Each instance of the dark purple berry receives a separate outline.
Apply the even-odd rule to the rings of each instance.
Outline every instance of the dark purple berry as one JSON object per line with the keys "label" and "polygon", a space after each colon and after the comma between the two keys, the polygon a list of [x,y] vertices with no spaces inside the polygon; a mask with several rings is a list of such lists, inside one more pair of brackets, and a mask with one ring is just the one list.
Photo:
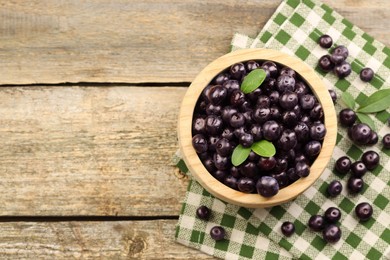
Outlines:
{"label": "dark purple berry", "polygon": [[239,168],[235,166],[232,166],[230,169],[230,173],[233,177],[238,178],[241,176]]}
{"label": "dark purple berry", "polygon": [[207,159],[206,157],[203,161],[202,160],[203,164],[209,173],[215,172],[216,170],[216,168],[214,164],[213,159],[212,160],[209,156]]}
{"label": "dark purple berry", "polygon": [[282,118],[281,118],[283,123],[288,127],[294,127],[298,122],[298,117],[296,113],[297,112],[291,111],[286,111],[282,113]]}
{"label": "dark purple berry", "polygon": [[295,79],[296,79],[296,72],[292,69],[288,67],[283,67],[280,72],[280,75],[286,75],[291,77]]}
{"label": "dark purple berry", "polygon": [[318,141],[323,140],[325,136],[327,131],[326,130],[325,125],[321,123],[314,123],[310,128],[310,136],[313,140],[317,140]]}
{"label": "dark purple berry", "polygon": [[206,123],[205,118],[199,117],[198,117],[194,120],[192,128],[193,134],[202,134],[206,133]]}
{"label": "dark purple berry", "polygon": [[223,129],[223,122],[221,117],[214,115],[210,115],[206,117],[206,126],[205,128],[207,133],[211,135],[216,135],[221,133]]}
{"label": "dark purple berry", "polygon": [[281,129],[280,125],[275,121],[271,120],[266,122],[263,124],[263,138],[269,141],[273,141],[278,139],[281,133]]}
{"label": "dark purple berry", "polygon": [[297,93],[298,97],[299,97],[308,93],[309,92],[309,88],[302,82],[301,81],[297,81],[295,85],[295,89],[294,92]]}
{"label": "dark purple berry", "polygon": [[256,162],[257,163],[259,161],[260,157],[259,155],[252,151],[250,151],[248,158],[248,160],[252,162]]}
{"label": "dark purple berry", "polygon": [[211,173],[213,177],[221,182],[223,182],[226,177],[228,176],[228,172],[224,170],[217,170]]}
{"label": "dark purple berry", "polygon": [[226,156],[230,155],[233,149],[229,140],[224,138],[220,138],[216,144],[216,152],[222,156]]}
{"label": "dark purple berry", "polygon": [[301,108],[305,110],[309,110],[313,109],[314,106],[316,102],[316,98],[311,94],[306,94],[304,95],[303,95],[299,98],[299,102],[301,106]]}
{"label": "dark purple berry", "polygon": [[335,164],[335,168],[339,173],[346,174],[350,171],[352,161],[346,156],[342,156],[337,160]]}
{"label": "dark purple berry", "polygon": [[240,85],[238,81],[236,80],[228,80],[224,82],[223,85],[227,90],[229,95],[235,90],[239,90],[240,89]]}
{"label": "dark purple berry", "polygon": [[218,105],[222,103],[225,99],[227,96],[227,89],[224,87],[220,85],[216,85],[211,87],[208,93],[208,98],[210,102],[214,105]]}
{"label": "dark purple berry", "polygon": [[213,103],[209,103],[206,107],[206,114],[209,115],[220,115],[221,113],[221,108],[222,110],[221,106],[212,104]]}
{"label": "dark purple berry", "polygon": [[197,153],[202,153],[207,151],[208,149],[208,144],[206,138],[201,134],[197,134],[193,136],[192,140],[192,144],[194,148]]}
{"label": "dark purple berry", "polygon": [[276,161],[275,157],[260,157],[260,158],[257,165],[260,170],[263,171],[269,171],[273,169],[276,165],[277,162]]}
{"label": "dark purple berry", "polygon": [[298,176],[303,177],[307,177],[310,173],[310,167],[307,163],[303,162],[299,162],[297,163],[296,163],[295,167],[295,171]]}
{"label": "dark purple berry", "polygon": [[283,172],[275,173],[271,174],[271,177],[275,178],[277,181],[280,189],[281,189],[289,185],[289,178],[286,171],[281,171]]}
{"label": "dark purple berry", "polygon": [[364,176],[367,171],[367,169],[365,165],[362,161],[355,161],[355,162],[351,164],[351,172],[354,177],[358,177],[360,178]]}
{"label": "dark purple berry", "polygon": [[282,93],[285,91],[294,91],[295,89],[295,79],[292,77],[288,75],[280,75],[277,79],[276,86],[277,90],[281,93]]}
{"label": "dark purple berry", "polygon": [[325,225],[325,220],[323,216],[319,215],[312,215],[309,219],[308,224],[309,228],[314,231],[320,231],[324,229]]}
{"label": "dark purple berry", "polygon": [[289,129],[287,129],[283,131],[278,141],[277,142],[277,147],[282,150],[285,151],[291,150],[292,149],[296,146],[297,142],[297,139],[294,131]]}
{"label": "dark purple berry", "polygon": [[232,77],[233,78],[238,80],[242,80],[241,79],[246,73],[245,67],[243,63],[235,63],[237,64],[233,64],[230,69],[230,73]]}
{"label": "dark purple berry", "polygon": [[220,154],[216,153],[215,153],[213,157],[215,167],[219,170],[227,170],[230,166],[230,159],[227,157],[221,156]]}
{"label": "dark purple berry", "polygon": [[374,145],[378,143],[379,138],[377,133],[373,130],[372,129],[371,134],[369,140],[367,143],[367,145]]}
{"label": "dark purple berry", "polygon": [[333,42],[332,38],[328,35],[324,34],[326,35],[322,35],[319,39],[318,42],[321,47],[324,48],[328,49],[329,48],[332,46]]}
{"label": "dark purple berry", "polygon": [[221,136],[221,137],[226,139],[228,140],[232,140],[234,136],[234,130],[231,128],[226,128],[222,131]]}
{"label": "dark purple berry", "polygon": [[295,169],[296,168],[289,168],[286,173],[289,179],[290,183],[292,183],[301,178],[300,177],[300,176],[297,175]]}
{"label": "dark purple berry", "polygon": [[356,122],[357,116],[355,112],[351,109],[349,108],[345,108],[339,112],[339,121],[341,125],[347,127],[351,126]]}
{"label": "dark purple berry", "polygon": [[293,109],[298,103],[298,95],[294,92],[288,91],[286,91],[280,96],[279,101],[280,106],[284,109],[289,110]]}
{"label": "dark purple berry", "polygon": [[334,207],[330,207],[325,211],[324,215],[325,221],[328,223],[335,223],[339,221],[341,217],[341,212],[338,208]]}
{"label": "dark purple berry", "polygon": [[267,107],[258,107],[253,111],[252,116],[253,120],[256,122],[261,124],[265,122],[270,119],[271,115],[270,113],[270,109]]}
{"label": "dark purple berry", "polygon": [[387,134],[383,137],[382,141],[384,148],[389,149],[390,149],[390,134]]}
{"label": "dark purple berry", "polygon": [[364,153],[363,154],[361,158],[362,161],[368,170],[372,170],[376,168],[379,165],[380,157],[378,153],[374,151],[368,151]]}
{"label": "dark purple berry", "polygon": [[255,183],[253,179],[251,178],[245,177],[243,177],[239,179],[238,182],[237,187],[238,185],[238,190],[245,193],[252,193],[255,189]]}
{"label": "dark purple berry", "polygon": [[224,228],[220,226],[213,226],[215,227],[211,228],[210,233],[211,238],[217,241],[223,240],[225,237],[226,233]]}
{"label": "dark purple berry", "polygon": [[261,126],[257,125],[253,124],[249,131],[252,136],[253,136],[254,142],[260,141],[263,137],[262,130]]}
{"label": "dark purple berry", "polygon": [[278,72],[278,68],[276,64],[274,62],[270,61],[268,61],[264,62],[261,66],[261,68],[268,72],[270,77],[275,78],[277,76]]}
{"label": "dark purple berry", "polygon": [[318,141],[310,141],[305,145],[304,150],[305,155],[309,157],[311,159],[313,159],[317,157],[321,151],[321,147],[322,147],[320,142]]}
{"label": "dark purple berry", "polygon": [[343,78],[348,76],[352,72],[350,63],[344,61],[334,67],[334,72],[339,78]]}
{"label": "dark purple berry", "polygon": [[352,176],[348,179],[347,184],[347,186],[349,193],[354,194],[356,194],[363,190],[364,183],[362,179],[357,177]]}
{"label": "dark purple berry", "polygon": [[335,197],[340,194],[343,188],[343,187],[340,181],[336,180],[334,180],[328,185],[327,190],[328,194],[332,197]]}
{"label": "dark purple berry", "polygon": [[374,73],[372,69],[370,68],[363,68],[360,72],[360,79],[365,82],[367,82],[371,81],[374,76]]}
{"label": "dark purple berry", "polygon": [[227,186],[235,190],[238,190],[237,183],[238,182],[237,178],[231,175],[229,175],[224,179],[223,183]]}
{"label": "dark purple berry", "polygon": [[312,109],[311,109],[309,114],[311,119],[316,120],[321,120],[323,118],[324,114],[322,107],[320,103],[316,103]]}
{"label": "dark purple berry", "polygon": [[239,112],[232,114],[231,118],[230,119],[230,125],[234,128],[238,128],[244,125],[245,123],[245,118],[243,114]]}
{"label": "dark purple berry", "polygon": [[271,91],[269,94],[270,103],[273,104],[279,104],[280,93],[277,91]]}
{"label": "dark purple berry", "polygon": [[243,133],[245,134],[240,135],[239,139],[239,143],[244,147],[249,147],[253,144],[254,140],[252,135],[248,133]]}
{"label": "dark purple berry", "polygon": [[245,64],[245,68],[247,72],[249,72],[260,67],[260,66],[256,61],[250,60],[252,61],[247,61]]}
{"label": "dark purple berry", "polygon": [[257,168],[255,163],[250,161],[249,161],[239,166],[241,174],[241,175],[246,177],[253,178],[258,175],[258,173],[259,169]]}
{"label": "dark purple berry", "polygon": [[308,126],[303,122],[298,122],[294,129],[298,142],[304,142],[308,141],[310,135],[310,131]]}
{"label": "dark purple berry", "polygon": [[282,232],[285,236],[290,237],[295,231],[295,227],[293,223],[288,221],[284,222],[281,226],[281,230]]}
{"label": "dark purple berry", "polygon": [[235,108],[230,106],[226,106],[221,109],[221,116],[224,122],[229,123],[232,115],[238,112],[239,111]]}
{"label": "dark purple berry", "polygon": [[265,197],[271,197],[277,194],[279,190],[279,186],[277,181],[275,178],[268,176],[263,176],[257,181],[256,186],[257,193]]}
{"label": "dark purple berry", "polygon": [[367,124],[361,123],[360,123],[353,125],[351,128],[351,137],[352,141],[359,145],[363,145],[368,143],[372,131],[371,129]]}
{"label": "dark purple berry", "polygon": [[271,119],[274,120],[278,120],[280,119],[282,115],[281,114],[281,110],[278,105],[274,105],[270,107],[270,111]]}
{"label": "dark purple berry", "polygon": [[347,56],[348,58],[349,53],[348,49],[344,46],[343,45],[339,45],[332,50],[331,55],[331,59],[334,64],[339,64],[346,60]]}
{"label": "dark purple berry", "polygon": [[366,202],[361,202],[363,203],[359,203],[355,208],[355,213],[357,217],[358,217],[360,221],[366,221],[370,219],[373,213],[373,209],[371,205],[370,204]]}
{"label": "dark purple berry", "polygon": [[342,233],[340,228],[334,224],[330,224],[325,227],[323,231],[323,236],[324,240],[330,243],[335,243],[340,240]]}
{"label": "dark purple berry", "polygon": [[268,96],[264,95],[260,95],[258,98],[256,103],[257,107],[269,107],[271,103],[270,98]]}
{"label": "dark purple berry", "polygon": [[224,83],[230,79],[230,75],[226,73],[221,73],[217,75],[214,81],[215,84],[220,85],[224,84]]}
{"label": "dark purple berry", "polygon": [[325,72],[328,72],[334,69],[334,65],[335,66],[332,60],[330,55],[326,54],[319,58],[318,65],[321,70]]}
{"label": "dark purple berry", "polygon": [[233,90],[230,96],[230,104],[235,107],[238,107],[242,105],[245,101],[245,95],[242,91],[238,90]]}
{"label": "dark purple berry", "polygon": [[332,100],[334,104],[336,103],[337,99],[337,94],[334,90],[330,89],[328,90]]}
{"label": "dark purple berry", "polygon": [[196,214],[198,218],[204,220],[208,220],[210,216],[210,209],[207,207],[203,205],[199,207],[198,207],[196,211]]}
{"label": "dark purple berry", "polygon": [[215,152],[216,148],[216,143],[218,142],[219,138],[220,137],[214,136],[209,136],[208,143],[208,150],[211,152]]}

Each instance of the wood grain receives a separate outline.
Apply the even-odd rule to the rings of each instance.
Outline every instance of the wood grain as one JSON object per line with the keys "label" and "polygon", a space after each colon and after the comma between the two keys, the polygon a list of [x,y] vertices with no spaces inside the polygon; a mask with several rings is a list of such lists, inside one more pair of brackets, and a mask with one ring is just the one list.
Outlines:
{"label": "wood grain", "polygon": [[0,84],[56,83],[61,82],[176,82],[191,81],[201,68],[217,57],[228,51],[232,35],[237,31],[254,36],[275,10],[279,2],[274,0],[237,2],[220,0],[206,3],[193,0],[174,2],[168,0],[156,1],[149,0],[111,1],[72,0],[68,1],[38,0],[28,2],[18,0],[14,1],[1,1],[0,6]]}
{"label": "wood grain", "polygon": [[[227,54],[215,60],[203,69],[193,81],[185,95],[180,109],[179,120],[179,145],[184,159],[192,174],[201,185],[213,195],[229,203],[250,208],[264,208],[282,204],[295,198],[311,186],[321,175],[328,163],[332,155],[336,143],[337,129],[337,119],[335,109],[327,88],[312,68],[298,58],[291,56],[279,51],[259,48],[260,49],[249,49],[239,50]],[[276,195],[269,198],[264,197],[253,194],[244,193],[230,188],[217,180],[207,170],[202,163],[198,155],[192,145],[192,120],[195,106],[205,86],[211,82],[216,75],[225,69],[236,63],[248,61],[253,60],[272,61],[278,64],[292,68],[306,81],[321,104],[324,112],[324,122],[327,132],[323,141],[324,144],[319,155],[310,167],[310,175],[295,182],[287,187],[280,190]]]}
{"label": "wood grain", "polygon": [[2,200],[0,215],[137,215],[141,216],[156,215],[178,215],[188,182],[181,174],[176,174],[170,159],[177,149],[177,120],[180,102],[187,88],[175,87],[28,87],[29,88],[11,87],[0,88],[0,163]]}
{"label": "wood grain", "polygon": [[42,222],[12,222],[0,223],[0,228],[2,235],[0,242],[0,259],[7,259],[100,259],[213,259],[213,258],[199,251],[184,246],[174,242],[175,225],[178,220],[156,220],[154,221],[130,221],[100,222],[54,222],[48,223]]}
{"label": "wood grain", "polygon": [[[258,33],[279,4],[280,0],[223,1],[219,0],[206,3],[194,0],[186,0],[175,3],[169,0],[153,1],[109,1],[73,0],[69,1],[47,0],[39,0],[28,1],[17,0],[13,1],[0,1],[0,84],[24,84],[47,83],[79,82],[191,82],[199,71],[211,61],[229,51],[229,44],[234,33],[238,32],[254,36]],[[323,1],[333,7],[348,19],[385,44],[390,45],[390,32],[388,28],[390,17],[390,1],[382,0],[368,1],[334,0]]]}

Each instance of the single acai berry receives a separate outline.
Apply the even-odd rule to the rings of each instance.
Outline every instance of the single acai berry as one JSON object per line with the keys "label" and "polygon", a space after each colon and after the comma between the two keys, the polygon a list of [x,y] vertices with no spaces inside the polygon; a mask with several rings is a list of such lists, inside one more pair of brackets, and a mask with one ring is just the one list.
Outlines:
{"label": "single acai berry", "polygon": [[383,138],[382,140],[383,146],[384,148],[389,149],[390,149],[390,134],[386,134]]}
{"label": "single acai berry", "polygon": [[293,109],[298,103],[298,95],[294,92],[288,91],[286,91],[280,96],[279,101],[280,106],[284,109],[289,110]]}
{"label": "single acai berry", "polygon": [[214,105],[218,105],[220,104],[226,99],[227,95],[227,89],[221,85],[215,85],[211,87],[208,93],[208,98],[210,102]]}
{"label": "single acai berry", "polygon": [[297,162],[295,166],[295,171],[298,176],[303,177],[307,177],[310,173],[310,167],[307,163],[303,162]]}
{"label": "single acai berry", "polygon": [[221,138],[217,141],[216,146],[216,152],[222,156],[227,156],[231,154],[233,148],[229,140],[225,138]]}
{"label": "single acai berry", "polygon": [[251,61],[247,61],[245,64],[245,67],[246,71],[250,72],[251,71],[260,67],[260,66],[256,61],[252,60]]}
{"label": "single acai berry", "polygon": [[319,215],[313,215],[309,218],[308,225],[308,226],[311,230],[316,231],[320,231],[324,229],[325,225],[325,220],[323,216]]}
{"label": "single acai berry", "polygon": [[230,120],[230,124],[233,128],[237,128],[243,126],[245,123],[245,118],[243,114],[239,112],[232,114]]}
{"label": "single acai berry", "polygon": [[304,150],[305,155],[307,155],[310,159],[314,159],[318,156],[321,151],[321,147],[322,147],[320,142],[318,141],[310,141],[305,145]]}
{"label": "single acai berry", "polygon": [[243,63],[235,63],[237,64],[233,64],[230,69],[230,74],[234,79],[241,80],[241,79],[245,74],[246,72],[245,67]]}
{"label": "single acai berry", "polygon": [[350,63],[344,61],[334,67],[334,72],[338,78],[344,78],[351,74],[351,70],[352,72]]}
{"label": "single acai berry", "polygon": [[325,72],[328,72],[333,70],[335,66],[334,62],[331,60],[331,56],[327,54],[319,58],[318,65],[321,70]]}
{"label": "single acai berry", "polygon": [[335,168],[337,171],[338,172],[343,174],[347,174],[350,170],[352,162],[351,161],[347,156],[342,156],[337,160],[335,164]]}
{"label": "single acai berry", "polygon": [[224,228],[220,226],[215,226],[211,228],[210,233],[211,238],[217,241],[223,240],[225,238],[226,232]]}
{"label": "single acai berry", "polygon": [[314,123],[310,128],[310,136],[313,140],[317,140],[318,141],[323,140],[326,134],[326,128],[324,124],[319,122],[318,123]]}
{"label": "single acai berry", "polygon": [[374,145],[378,143],[379,139],[379,137],[377,133],[373,130],[372,129],[371,134],[367,143],[367,145]]}
{"label": "single acai berry", "polygon": [[366,165],[361,161],[355,161],[355,162],[351,164],[351,172],[353,176],[358,177],[360,178],[364,176],[367,171]]}
{"label": "single acai berry", "polygon": [[332,36],[330,36],[326,34],[325,34],[321,36],[318,41],[319,45],[323,48],[326,48],[327,49],[331,47],[333,43],[333,41],[331,37]]}
{"label": "single acai berry", "polygon": [[374,151],[371,150],[364,153],[363,154],[361,158],[362,161],[368,170],[372,170],[376,168],[379,165],[380,157],[378,153]]}
{"label": "single acai berry", "polygon": [[263,176],[257,181],[256,186],[257,193],[265,197],[271,197],[275,195],[279,192],[279,186],[277,181],[275,178],[268,176]]}
{"label": "single acai berry", "polygon": [[327,193],[332,197],[335,197],[340,194],[343,188],[343,187],[340,181],[336,180],[334,180],[328,185],[327,189]]}
{"label": "single acai berry", "polygon": [[207,206],[201,205],[203,206],[198,207],[196,211],[196,214],[198,218],[204,220],[208,220],[210,216],[211,211],[210,210]]}
{"label": "single acai berry", "polygon": [[297,78],[297,74],[296,74],[295,70],[292,69],[288,67],[283,67],[280,71],[280,75],[287,75],[293,77],[295,79]]}
{"label": "single acai berry", "polygon": [[277,89],[280,93],[283,93],[285,91],[294,91],[295,89],[295,79],[291,76],[284,74],[286,75],[280,75],[277,79],[276,85]]}
{"label": "single acai berry", "polygon": [[337,99],[337,95],[336,91],[335,91],[331,89],[328,90],[332,100],[334,104],[336,103]]}
{"label": "single acai berry", "polygon": [[373,213],[373,209],[371,205],[370,204],[366,202],[361,202],[363,203],[359,203],[355,208],[355,213],[357,217],[358,217],[360,221],[366,221],[370,219]]}
{"label": "single acai berry", "polygon": [[215,135],[220,133],[223,129],[223,122],[221,117],[214,115],[208,115],[206,119],[206,126],[205,128],[207,133],[208,133],[211,135]]}
{"label": "single acai berry", "polygon": [[279,71],[277,66],[274,62],[270,61],[265,61],[261,66],[261,68],[268,72],[270,76],[270,77],[275,78],[277,75]]}
{"label": "single acai berry", "polygon": [[361,70],[359,75],[361,80],[365,82],[367,82],[371,81],[374,76],[374,71],[370,68],[366,67],[368,68],[364,68]]}
{"label": "single acai berry", "polygon": [[[367,144],[370,137],[372,131],[370,127],[366,124],[362,123],[360,123],[353,125],[351,128],[351,133],[350,133],[352,141],[359,145],[362,145]],[[390,140],[390,136],[389,134],[389,138]]]}
{"label": "single acai berry", "polygon": [[339,241],[341,237],[342,233],[340,228],[336,225],[334,224],[330,224],[325,227],[323,231],[323,237],[325,241],[331,243],[335,243]]}
{"label": "single acai berry", "polygon": [[214,80],[214,83],[218,85],[222,85],[223,84],[230,79],[230,74],[226,73],[221,73],[217,75]]}
{"label": "single acai berry", "polygon": [[276,157],[270,156],[272,157],[260,157],[260,158],[257,164],[258,168],[262,171],[270,171],[276,166],[277,162],[275,158]]}
{"label": "single acai berry", "polygon": [[280,126],[277,122],[273,120],[269,120],[263,124],[263,138],[269,141],[273,141],[278,139],[281,133],[281,129],[282,130]]}
{"label": "single acai berry", "polygon": [[364,184],[363,179],[358,177],[351,176],[348,180],[347,183],[347,187],[350,194],[356,194],[362,191]]}
{"label": "single acai berry", "polygon": [[206,138],[201,134],[196,134],[192,139],[192,144],[194,148],[197,153],[202,153],[207,151],[208,149],[208,144]]}
{"label": "single acai berry", "polygon": [[353,125],[356,121],[357,117],[356,113],[351,109],[349,108],[344,108],[346,109],[342,109],[339,113],[339,121],[342,126],[349,127]]}
{"label": "single acai berry", "polygon": [[339,45],[332,50],[331,55],[331,59],[334,64],[339,64],[346,60],[347,56],[348,58],[349,53],[348,49],[344,46],[343,45]]}
{"label": "single acai berry", "polygon": [[255,189],[255,183],[253,179],[254,178],[245,177],[243,177],[239,179],[237,184],[239,192],[240,191],[246,193],[252,193]]}
{"label": "single acai berry", "polygon": [[287,129],[283,131],[280,137],[277,142],[277,147],[282,150],[284,151],[288,151],[292,149],[296,146],[297,142],[297,138],[295,133],[293,130]]}
{"label": "single acai berry", "polygon": [[281,231],[285,236],[290,237],[295,231],[295,227],[293,223],[288,221],[284,222],[281,226]]}
{"label": "single acai berry", "polygon": [[341,212],[338,208],[334,207],[330,207],[325,211],[324,215],[325,221],[328,223],[335,223],[339,221],[341,217]]}
{"label": "single acai berry", "polygon": [[309,110],[313,109],[314,106],[316,102],[316,98],[311,94],[304,94],[306,95],[302,95],[299,99],[299,102],[301,106],[301,108],[305,110]]}
{"label": "single acai berry", "polygon": [[228,175],[224,180],[223,183],[227,186],[235,190],[238,190],[238,185],[237,187],[238,181],[238,179],[232,175]]}

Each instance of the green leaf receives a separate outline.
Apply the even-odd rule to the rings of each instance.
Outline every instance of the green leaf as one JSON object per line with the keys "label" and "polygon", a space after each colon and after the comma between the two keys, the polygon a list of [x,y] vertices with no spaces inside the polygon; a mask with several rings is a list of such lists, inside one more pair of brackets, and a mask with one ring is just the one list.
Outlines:
{"label": "green leaf", "polygon": [[262,69],[254,69],[256,70],[252,70],[249,74],[245,76],[243,81],[241,85],[241,91],[246,94],[247,94],[253,91],[259,87],[262,84],[266,77],[266,72]]}
{"label": "green leaf", "polygon": [[251,147],[254,152],[259,155],[265,157],[270,157],[275,155],[276,151],[275,147],[272,142],[270,142],[266,140],[263,140],[253,143]]}
{"label": "green leaf", "polygon": [[234,150],[232,154],[231,161],[234,166],[238,166],[244,162],[248,157],[250,153],[251,149],[250,147],[246,148],[239,144]]}
{"label": "green leaf", "polygon": [[353,110],[355,107],[355,101],[352,95],[347,92],[344,92],[341,97],[342,100],[347,107]]}
{"label": "green leaf", "polygon": [[381,111],[387,109],[390,105],[390,89],[385,89],[377,91],[367,98],[360,107],[357,111],[363,113],[373,113]]}
{"label": "green leaf", "polygon": [[374,122],[371,118],[371,117],[365,114],[357,112],[356,114],[360,122],[363,123],[367,124],[372,130],[375,130],[375,126]]}

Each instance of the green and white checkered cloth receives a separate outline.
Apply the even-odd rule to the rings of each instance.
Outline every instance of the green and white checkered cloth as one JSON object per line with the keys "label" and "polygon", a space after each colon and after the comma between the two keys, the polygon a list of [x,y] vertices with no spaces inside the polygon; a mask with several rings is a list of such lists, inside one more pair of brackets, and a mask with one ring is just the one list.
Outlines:
{"label": "green and white checkered cloth", "polygon": [[[200,250],[214,256],[229,259],[390,259],[390,159],[390,151],[383,148],[381,144],[370,147],[355,146],[349,139],[345,128],[339,127],[336,147],[330,162],[318,181],[295,200],[285,204],[267,209],[249,209],[225,203],[215,198],[206,191],[194,180],[190,181],[178,223],[175,237],[177,242]],[[282,3],[257,37],[253,38],[236,33],[232,42],[232,49],[263,47],[275,49],[297,56],[316,69],[328,87],[335,90],[339,96],[344,92],[351,93],[358,105],[378,89],[390,88],[390,49],[385,46],[352,24],[325,4],[315,0],[287,0]],[[378,167],[364,176],[365,186],[360,195],[350,195],[345,188],[337,198],[329,198],[326,193],[327,185],[333,180],[338,180],[346,187],[348,176],[339,175],[333,170],[335,161],[340,157],[346,155],[357,161],[366,150],[374,150],[380,154],[381,161]],[[323,34],[329,34],[337,45],[346,45],[350,53],[348,60],[352,66],[352,73],[345,79],[340,80],[332,73],[325,74],[317,68],[318,59],[329,51],[318,46],[317,39]],[[321,233],[314,232],[307,228],[307,221],[311,215],[322,214],[330,206],[339,207],[343,213],[339,224],[342,230],[342,239],[334,244],[324,243]],[[370,116],[374,121],[380,140],[390,129],[386,122],[390,115],[390,109]],[[354,213],[355,206],[361,202],[368,202],[373,206],[374,212],[372,219],[366,222],[359,222]],[[215,225],[224,226],[227,232],[227,239],[217,242],[210,238],[209,231]],[[288,239],[281,234],[280,227],[285,220],[295,223],[296,233]],[[209,221],[198,220],[194,212],[201,205],[206,205],[213,211]],[[364,67],[371,67],[375,72],[375,78],[369,83],[362,82],[359,77],[359,72]],[[179,168],[186,172],[186,168],[179,155],[176,162]],[[336,112],[343,108],[338,101]]]}

